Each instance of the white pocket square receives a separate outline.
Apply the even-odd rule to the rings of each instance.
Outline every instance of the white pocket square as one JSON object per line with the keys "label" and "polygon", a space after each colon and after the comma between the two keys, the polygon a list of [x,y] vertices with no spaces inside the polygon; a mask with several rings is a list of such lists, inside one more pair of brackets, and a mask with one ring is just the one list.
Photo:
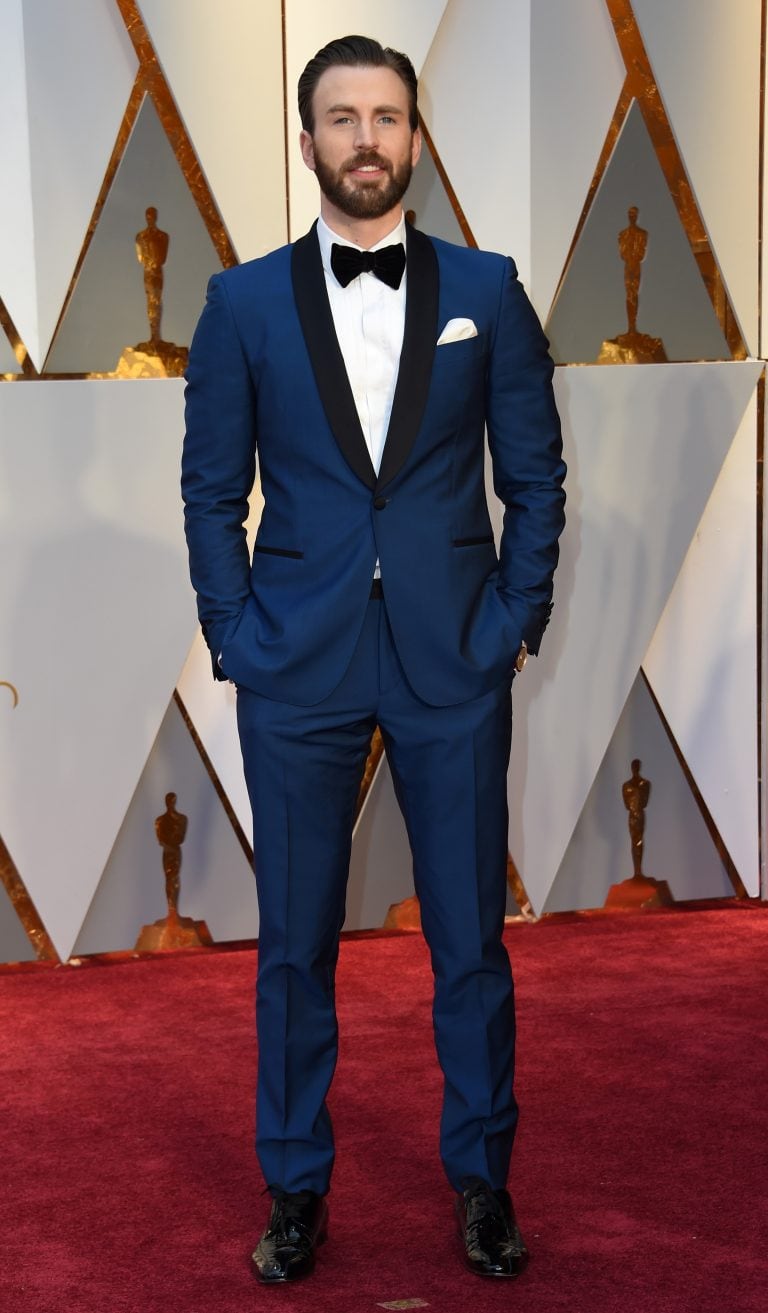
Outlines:
{"label": "white pocket square", "polygon": [[477,336],[478,331],[473,321],[466,318],[455,318],[448,321],[439,338],[436,345],[441,345],[458,341]]}

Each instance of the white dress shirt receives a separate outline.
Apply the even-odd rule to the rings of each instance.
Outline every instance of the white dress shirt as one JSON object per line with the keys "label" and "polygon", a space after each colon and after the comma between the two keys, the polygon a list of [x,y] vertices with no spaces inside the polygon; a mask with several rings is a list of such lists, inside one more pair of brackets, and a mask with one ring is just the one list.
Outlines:
{"label": "white dress shirt", "polygon": [[[344,287],[339,284],[331,268],[331,250],[333,243],[375,251],[387,246],[405,242],[405,218],[403,213],[394,229],[371,248],[362,248],[333,232],[320,216],[317,229],[326,286],[335,328],[362,429],[375,471],[379,472],[395,392],[404,332],[406,277],[405,271],[398,289],[393,289],[370,272],[364,272]],[[381,577],[378,560],[374,572],[375,579]]]}

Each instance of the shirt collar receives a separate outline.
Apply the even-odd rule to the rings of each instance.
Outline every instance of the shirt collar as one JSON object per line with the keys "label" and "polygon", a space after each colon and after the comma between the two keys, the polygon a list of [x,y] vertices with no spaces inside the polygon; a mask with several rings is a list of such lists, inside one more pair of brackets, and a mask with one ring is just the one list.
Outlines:
{"label": "shirt collar", "polygon": [[390,245],[401,243],[405,245],[406,237],[405,214],[401,212],[400,219],[391,232],[370,248],[364,248],[337,234],[327,225],[322,216],[318,216],[317,227],[317,232],[324,272],[331,275],[331,248],[334,243],[352,247],[358,250],[369,249],[375,251]]}

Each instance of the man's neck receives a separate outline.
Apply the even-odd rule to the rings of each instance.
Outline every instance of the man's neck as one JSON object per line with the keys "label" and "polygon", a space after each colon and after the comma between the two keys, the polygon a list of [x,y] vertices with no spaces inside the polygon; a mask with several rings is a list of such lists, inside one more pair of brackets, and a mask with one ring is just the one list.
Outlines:
{"label": "man's neck", "polygon": [[320,212],[323,219],[332,232],[365,250],[370,249],[390,234],[399,223],[402,216],[402,206],[398,205],[378,219],[359,219],[350,217],[339,210],[322,195]]}

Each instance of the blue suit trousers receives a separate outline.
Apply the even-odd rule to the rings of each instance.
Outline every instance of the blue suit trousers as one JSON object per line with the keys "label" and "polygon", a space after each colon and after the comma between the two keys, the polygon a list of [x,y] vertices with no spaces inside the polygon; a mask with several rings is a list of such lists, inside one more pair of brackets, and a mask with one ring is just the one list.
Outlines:
{"label": "blue suit trousers", "polygon": [[420,700],[408,685],[396,652],[383,601],[371,599],[354,656],[339,686],[321,703],[306,708],[272,700],[244,687],[238,688],[238,723],[253,817],[255,865],[260,911],[257,1017],[258,1042],[257,1151],[267,1185],[290,1190],[328,1191],[334,1157],[333,1133],[326,1100],[338,1055],[334,981],[345,902],[356,798],[373,731],[378,723],[412,848],[415,884],[434,975],[433,1033],[445,1083],[439,1149],[449,1181],[457,1191],[466,1176],[482,1176],[495,1188],[505,1186],[518,1113],[513,1091],[515,1023],[512,974],[502,935],[506,899],[507,815],[506,777],[511,738],[511,697],[508,682],[471,701],[439,708]]}

